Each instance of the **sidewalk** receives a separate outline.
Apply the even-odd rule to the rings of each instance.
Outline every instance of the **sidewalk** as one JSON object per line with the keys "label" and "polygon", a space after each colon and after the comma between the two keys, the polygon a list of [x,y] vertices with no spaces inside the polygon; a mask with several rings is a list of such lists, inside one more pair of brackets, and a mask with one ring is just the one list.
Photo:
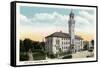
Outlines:
{"label": "sidewalk", "polygon": [[74,53],[76,54],[72,54],[72,57],[75,58],[87,58],[85,57],[89,56],[93,54],[93,52],[83,51],[79,52]]}

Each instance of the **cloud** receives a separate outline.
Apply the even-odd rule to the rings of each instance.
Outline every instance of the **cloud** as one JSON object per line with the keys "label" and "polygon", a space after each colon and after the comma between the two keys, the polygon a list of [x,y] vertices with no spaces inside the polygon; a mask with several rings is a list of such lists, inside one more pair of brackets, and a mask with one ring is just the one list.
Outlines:
{"label": "cloud", "polygon": [[[22,26],[26,26],[31,29],[32,27],[33,29],[31,30],[35,29],[38,30],[41,29],[40,30],[44,29],[42,30],[47,31],[51,29],[51,32],[53,28],[55,30],[53,31],[61,30],[68,31],[68,23],[69,15],[63,15],[56,12],[52,12],[54,13],[37,13],[31,16],[34,16],[29,18],[28,17],[21,14],[20,15],[20,22]],[[76,20],[75,25],[75,27],[76,31],[91,32],[93,31],[91,30],[89,29],[93,29],[94,24],[93,26],[94,21],[93,16],[95,15],[88,13],[90,12],[83,11],[79,11],[79,15],[75,16],[75,22]],[[38,26],[39,28],[37,28]]]}
{"label": "cloud", "polygon": [[20,23],[25,23],[26,22],[27,23],[29,21],[27,17],[21,14],[20,15]]}
{"label": "cloud", "polygon": [[28,17],[21,14],[20,15],[20,25],[24,25],[23,26],[27,25],[31,25],[32,21],[31,23],[30,17],[29,19]]}
{"label": "cloud", "polygon": [[52,12],[54,13],[38,13],[33,15],[33,17],[29,18],[21,14],[19,15],[21,15],[20,18],[21,16],[20,21],[22,26],[27,26],[31,27],[31,25],[34,29],[36,27],[45,28],[43,27],[48,28],[50,27],[51,29],[54,28],[62,28],[60,27],[64,28],[62,27],[67,27],[68,23],[67,20],[68,22],[68,18],[69,16],[62,15],[56,12]]}
{"label": "cloud", "polygon": [[[42,22],[40,24],[49,24],[50,25],[51,24],[52,25],[56,24],[56,25],[61,24],[66,22],[68,18],[67,18],[67,16],[62,15],[56,12],[54,12],[50,14],[50,13],[38,13],[38,14],[35,14],[31,20],[33,23],[36,22],[39,23],[39,22]],[[52,24],[51,24],[52,23]]]}
{"label": "cloud", "polygon": [[93,14],[90,13],[86,11],[80,11],[79,13],[81,17],[82,17],[88,20],[90,23],[93,22]]}
{"label": "cloud", "polygon": [[94,18],[93,20],[94,14],[90,14],[89,12],[85,11],[79,11],[79,16],[78,14],[75,18],[76,22],[76,31],[82,31],[80,32],[84,31],[83,32],[91,33],[95,32],[91,29],[94,29]]}

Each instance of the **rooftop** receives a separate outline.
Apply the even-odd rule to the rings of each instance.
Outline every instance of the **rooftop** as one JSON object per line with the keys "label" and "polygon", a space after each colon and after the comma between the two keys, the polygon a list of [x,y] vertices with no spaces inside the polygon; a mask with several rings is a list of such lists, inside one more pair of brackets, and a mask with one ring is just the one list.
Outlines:
{"label": "rooftop", "polygon": [[[70,38],[70,35],[67,33],[66,33],[59,31],[61,32],[56,32],[50,35],[45,37],[45,38],[52,37],[57,37],[66,38]],[[82,39],[80,40],[84,39],[80,37],[81,36],[75,35],[75,39]]]}

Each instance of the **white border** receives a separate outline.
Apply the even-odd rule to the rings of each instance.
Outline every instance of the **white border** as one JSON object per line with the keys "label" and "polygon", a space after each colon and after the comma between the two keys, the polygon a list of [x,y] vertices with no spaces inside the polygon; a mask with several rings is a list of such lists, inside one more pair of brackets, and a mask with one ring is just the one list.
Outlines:
{"label": "white border", "polygon": [[[31,6],[31,7],[52,7],[52,8],[93,9],[95,13],[94,13],[95,15],[94,15],[94,20],[95,20],[94,24],[95,23],[95,28],[94,31],[96,32],[96,8],[93,8],[93,7],[80,7],[80,6],[78,7],[78,6],[63,6],[63,5],[46,5],[46,4],[35,4],[35,3],[34,4],[31,4],[31,3],[18,3],[16,4],[16,65],[34,65],[35,64],[63,63],[63,62],[81,62],[81,61],[95,61],[96,60],[96,48],[97,47],[95,42],[95,46],[96,46],[94,49],[94,57],[93,58],[79,58],[79,59],[61,59],[61,60],[58,60],[58,59],[53,59],[53,60],[39,60],[39,61],[21,61],[21,62],[19,61],[19,49],[21,49],[19,48],[19,39],[20,39],[20,6]],[[96,41],[96,33],[95,33],[95,41]]]}

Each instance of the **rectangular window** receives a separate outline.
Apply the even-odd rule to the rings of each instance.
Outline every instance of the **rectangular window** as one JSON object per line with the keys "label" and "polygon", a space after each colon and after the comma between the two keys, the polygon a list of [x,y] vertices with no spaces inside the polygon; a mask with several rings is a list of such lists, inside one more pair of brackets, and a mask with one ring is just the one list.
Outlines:
{"label": "rectangular window", "polygon": [[63,41],[62,44],[63,46]]}
{"label": "rectangular window", "polygon": [[58,44],[59,46],[60,42],[57,38],[56,43],[57,44]]}
{"label": "rectangular window", "polygon": [[62,39],[63,41],[63,38]]}

